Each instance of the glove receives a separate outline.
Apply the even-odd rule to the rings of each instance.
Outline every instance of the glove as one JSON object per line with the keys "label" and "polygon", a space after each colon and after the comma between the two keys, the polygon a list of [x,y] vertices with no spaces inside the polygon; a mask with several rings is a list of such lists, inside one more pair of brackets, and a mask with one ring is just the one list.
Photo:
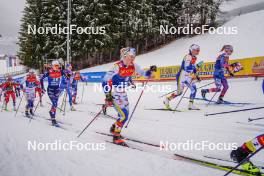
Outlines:
{"label": "glove", "polygon": [[64,75],[67,77],[65,78],[70,78],[71,76],[72,75],[68,73]]}
{"label": "glove", "polygon": [[42,94],[45,94],[46,90],[44,88],[42,89],[41,90]]}
{"label": "glove", "polygon": [[230,154],[231,159],[237,162],[240,162],[244,160],[242,159],[245,159],[250,153],[241,147],[236,148],[238,149],[232,150],[232,152]]}
{"label": "glove", "polygon": [[234,77],[234,74],[231,72],[228,74],[232,77]]}
{"label": "glove", "polygon": [[157,70],[157,66],[156,65],[152,65],[151,67],[150,65],[150,71],[152,72],[156,72]]}
{"label": "glove", "polygon": [[135,84],[131,84],[130,86],[132,89],[136,89],[136,85]]}
{"label": "glove", "polygon": [[199,83],[201,80],[201,79],[199,75],[196,75],[196,79],[198,80]]}
{"label": "glove", "polygon": [[104,99],[108,102],[112,102],[113,101],[113,97],[111,93],[107,93],[106,95],[106,99]]}
{"label": "glove", "polygon": [[157,71],[157,67],[154,65],[152,66],[150,66],[150,68],[146,73],[146,77],[151,78],[152,74],[152,73]]}

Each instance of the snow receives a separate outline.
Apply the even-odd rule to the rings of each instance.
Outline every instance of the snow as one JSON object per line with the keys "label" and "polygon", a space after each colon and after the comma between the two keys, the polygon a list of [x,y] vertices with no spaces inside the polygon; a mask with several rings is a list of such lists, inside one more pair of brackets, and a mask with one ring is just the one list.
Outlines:
{"label": "snow", "polygon": [[[187,151],[182,150],[176,151],[161,151],[157,148],[131,142],[127,144],[145,149],[150,152],[143,152],[106,143],[105,140],[111,141],[111,138],[94,133],[98,131],[107,133],[114,120],[101,115],[87,130],[80,138],[76,137],[85,126],[94,116],[99,111],[101,106],[97,105],[103,102],[104,97],[103,93],[98,92],[94,92],[94,84],[89,84],[85,85],[79,84],[79,97],[76,101],[81,102],[81,92],[84,85],[84,93],[83,102],[75,106],[79,110],[75,112],[69,111],[68,103],[65,117],[57,110],[57,119],[64,123],[62,125],[65,129],[56,128],[49,125],[51,123],[43,118],[48,118],[48,112],[50,107],[46,102],[49,100],[46,94],[44,97],[45,106],[37,109],[36,114],[36,120],[30,120],[23,116],[25,102],[23,101],[16,117],[14,117],[14,112],[1,112],[0,117],[0,155],[1,159],[0,166],[0,175],[10,176],[23,175],[55,175],[59,176],[66,175],[132,175],[165,175],[169,176],[173,175],[192,176],[208,175],[221,176],[225,172],[216,170],[179,160],[175,160],[171,159],[173,152],[204,159],[203,155],[219,157],[229,159],[230,150],[224,151],[195,150]],[[185,142],[189,140],[196,142],[200,142],[204,140],[214,143],[235,143],[239,145],[263,133],[264,121],[260,120],[255,122],[247,122],[249,117],[262,117],[264,109],[229,114],[204,117],[205,112],[217,112],[238,109],[263,106],[263,96],[261,88],[262,79],[256,81],[252,78],[245,78],[243,79],[229,79],[230,88],[227,93],[225,99],[232,102],[244,102],[253,104],[239,107],[212,104],[207,107],[204,101],[195,101],[195,104],[201,108],[201,111],[187,111],[188,100],[184,99],[179,109],[184,111],[175,113],[170,112],[145,110],[151,108],[163,108],[162,99],[159,98],[164,92],[155,93],[149,92],[144,93],[132,120],[128,128],[124,128],[122,134],[132,138],[158,144],[162,141],[169,141],[170,143]],[[84,150],[80,151],[75,150],[71,151],[28,151],[28,141],[35,141],[44,143],[59,140],[63,142],[67,142],[74,140],[84,144],[88,142],[100,144],[105,142],[105,150],[91,151]],[[131,112],[141,91],[135,92],[129,91],[130,110]],[[263,167],[263,162],[264,152],[262,151],[252,160]],[[150,86],[156,85],[170,86],[172,90],[175,88],[175,83],[149,83]],[[108,114],[116,117],[115,111],[109,107]],[[210,80],[201,82],[197,86],[206,85]],[[179,99],[175,99],[171,104],[173,108]],[[61,105],[62,98],[61,96],[59,106]],[[187,96],[189,96],[189,91],[187,91]],[[8,108],[11,109],[11,103]]]}
{"label": "snow", "polygon": [[[206,34],[189,38],[182,38],[171,43],[159,49],[145,54],[139,55],[136,58],[136,63],[143,67],[148,67],[151,65],[163,66],[180,65],[183,57],[188,51],[189,46],[194,43],[200,45],[201,49],[200,54],[198,57],[199,60],[208,61],[214,61],[223,45],[230,44],[234,46],[234,52],[230,59],[238,59],[250,57],[260,56],[264,55],[262,42],[264,39],[263,33],[264,29],[264,25],[263,21],[264,17],[264,10],[238,16],[229,21],[222,26],[225,27],[237,27],[238,31],[238,34],[230,35],[210,34]],[[107,71],[112,67],[113,63],[108,63],[110,64],[106,64],[82,70],[82,72]]]}
{"label": "snow", "polygon": [[[124,175],[128,176],[140,175],[169,176],[173,175],[190,176],[222,176],[225,171],[220,171],[177,159],[172,159],[174,153],[183,154],[206,160],[204,156],[212,156],[229,159],[230,150],[191,150],[161,151],[157,148],[127,141],[129,145],[145,150],[145,152],[114,145],[105,141],[111,141],[110,137],[103,136],[95,133],[97,131],[109,133],[109,129],[114,120],[101,115],[78,139],[77,136],[81,131],[100,109],[104,99],[104,93],[94,91],[95,84],[89,83],[87,84],[79,84],[77,112],[70,111],[68,103],[67,104],[65,117],[58,109],[56,118],[61,122],[64,129],[52,127],[48,121],[50,108],[48,96],[44,95],[44,107],[37,108],[35,120],[30,120],[24,117],[25,100],[22,101],[18,114],[14,117],[14,112],[0,112],[0,119],[0,159],[0,175],[11,176],[25,175],[30,176],[54,175],[58,176],[71,175]],[[252,78],[228,79],[230,87],[225,97],[225,101],[249,103],[249,105],[233,106],[212,104],[207,106],[207,102],[196,100],[195,105],[199,106],[201,111],[187,111],[188,99],[183,99],[179,109],[184,112],[173,112],[146,110],[152,108],[163,108],[162,98],[158,97],[167,92],[145,92],[136,110],[128,128],[123,129],[122,134],[128,137],[157,144],[161,141],[168,141],[172,143],[186,142],[190,140],[197,142],[208,141],[214,143],[234,143],[238,146],[251,139],[263,133],[264,124],[263,120],[248,122],[248,117],[255,118],[263,117],[263,109],[205,117],[204,113],[209,113],[263,106],[264,102],[261,87],[262,79],[255,80]],[[237,16],[222,26],[238,26],[238,35],[211,35],[207,34],[190,38],[182,38],[167,45],[158,50],[137,56],[136,62],[144,68],[154,64],[158,66],[179,65],[184,55],[188,52],[188,47],[195,42],[201,46],[200,60],[213,61],[223,44],[232,44],[235,49],[232,59],[259,56],[263,56],[263,36],[264,26],[263,22],[264,12],[263,10]],[[105,150],[92,151],[78,150],[67,151],[63,150],[57,151],[28,151],[28,141],[35,141],[42,143],[51,143],[58,141],[65,143],[76,141],[82,144],[105,144]],[[229,11],[262,2],[261,0],[238,0],[223,6],[225,10]],[[128,91],[131,113],[141,92],[136,92]],[[94,71],[107,71],[114,63],[110,63],[83,70],[81,72]],[[263,166],[264,151],[262,151],[251,160],[258,165]],[[162,83],[149,83],[150,86],[168,86],[172,89],[176,88],[175,82],[164,82]],[[109,108],[107,113],[112,116],[117,116],[113,108]],[[197,84],[197,87],[207,84],[212,80],[207,80]],[[220,164],[233,165],[230,163],[206,159]],[[175,107],[180,98],[171,101],[171,106]],[[81,98],[83,89],[84,94],[82,103]],[[60,96],[59,108],[63,98]],[[196,97],[201,97],[199,90]],[[8,108],[11,109],[11,101]],[[187,96],[191,93],[187,91]]]}
{"label": "snow", "polygon": [[246,7],[262,3],[264,2],[263,0],[228,0],[230,1],[225,1],[221,4],[220,9],[225,12],[232,11],[232,10]]}

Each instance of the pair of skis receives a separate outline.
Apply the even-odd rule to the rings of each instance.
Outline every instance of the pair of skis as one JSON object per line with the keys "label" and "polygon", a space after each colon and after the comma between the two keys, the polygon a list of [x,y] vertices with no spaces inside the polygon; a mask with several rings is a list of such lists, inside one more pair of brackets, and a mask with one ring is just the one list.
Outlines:
{"label": "pair of skis", "polygon": [[[223,176],[226,176],[232,173],[239,175],[248,176],[264,176],[264,173],[258,173],[258,174],[243,170],[237,168],[247,160],[252,157],[260,151],[263,147],[262,147],[248,157],[240,163],[238,163],[235,167],[226,165],[222,165],[215,163],[199,159],[193,158],[191,157],[178,154],[173,154],[173,156],[169,158],[176,160],[182,160],[184,161],[193,163],[210,168],[216,169],[218,170],[227,171],[227,173]],[[155,144],[147,142],[142,141],[135,139],[125,137],[126,140],[129,141],[154,147],[160,148],[160,145]],[[126,147],[132,149],[134,149],[140,151],[149,152],[145,149],[140,148],[133,146],[132,147],[127,145],[123,147]],[[207,158],[215,160],[220,160],[234,163],[234,164],[236,163],[230,160],[225,160],[213,157],[209,157],[207,156],[204,158]],[[105,133],[101,132],[95,132],[98,134],[111,137],[113,136],[110,134]],[[107,141],[107,142],[111,143],[115,144],[112,142]]]}

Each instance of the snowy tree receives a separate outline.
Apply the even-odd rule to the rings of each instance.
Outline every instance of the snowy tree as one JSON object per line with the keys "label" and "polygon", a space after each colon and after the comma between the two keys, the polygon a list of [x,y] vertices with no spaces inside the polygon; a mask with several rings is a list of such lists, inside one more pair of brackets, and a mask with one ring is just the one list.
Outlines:
{"label": "snowy tree", "polygon": [[23,13],[24,15],[22,19],[22,23],[19,34],[20,34],[19,39],[19,43],[20,49],[18,53],[24,65],[30,66],[35,68],[39,68],[43,63],[42,64],[42,60],[44,53],[44,52],[43,48],[46,42],[46,36],[38,33],[32,33],[35,31],[29,31],[30,26],[32,29],[36,28],[43,27],[43,5],[41,0],[27,0],[26,2],[26,6]]}

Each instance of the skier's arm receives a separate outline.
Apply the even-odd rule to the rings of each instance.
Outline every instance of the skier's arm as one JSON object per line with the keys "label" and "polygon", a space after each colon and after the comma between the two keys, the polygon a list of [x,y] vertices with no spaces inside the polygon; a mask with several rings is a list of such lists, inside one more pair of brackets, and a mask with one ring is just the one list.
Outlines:
{"label": "skier's arm", "polygon": [[106,94],[110,92],[111,92],[111,86],[108,85],[109,81],[111,81],[114,75],[118,74],[119,70],[119,68],[117,64],[115,64],[113,68],[111,70],[107,72],[103,79],[102,85],[103,87],[103,89]]}
{"label": "skier's arm", "polygon": [[40,79],[41,89],[44,90],[45,90],[44,85],[44,79],[49,76],[49,72],[45,72],[41,78]]}
{"label": "skier's arm", "polygon": [[7,83],[3,83],[2,86],[2,90],[5,90],[7,86]]}
{"label": "skier's arm", "polygon": [[140,65],[134,64],[135,68],[135,72],[141,76],[143,76],[148,79],[153,75],[151,74],[157,70],[157,67],[155,65],[151,66],[150,65],[150,69],[146,71],[140,68],[142,67],[138,66]]}
{"label": "skier's arm", "polygon": [[194,72],[192,73],[196,73],[196,67],[191,63],[192,59],[192,56],[190,55],[186,55],[184,58],[184,62],[183,66],[185,71],[189,73]]}
{"label": "skier's arm", "polygon": [[86,82],[88,79],[89,78],[86,79],[82,76],[80,76],[82,82]]}
{"label": "skier's arm", "polygon": [[234,75],[230,69],[229,66],[230,68],[230,66],[228,62],[229,58],[227,56],[223,56],[225,57],[221,58],[221,63],[225,69],[226,69],[229,74],[229,75],[233,77]]}

